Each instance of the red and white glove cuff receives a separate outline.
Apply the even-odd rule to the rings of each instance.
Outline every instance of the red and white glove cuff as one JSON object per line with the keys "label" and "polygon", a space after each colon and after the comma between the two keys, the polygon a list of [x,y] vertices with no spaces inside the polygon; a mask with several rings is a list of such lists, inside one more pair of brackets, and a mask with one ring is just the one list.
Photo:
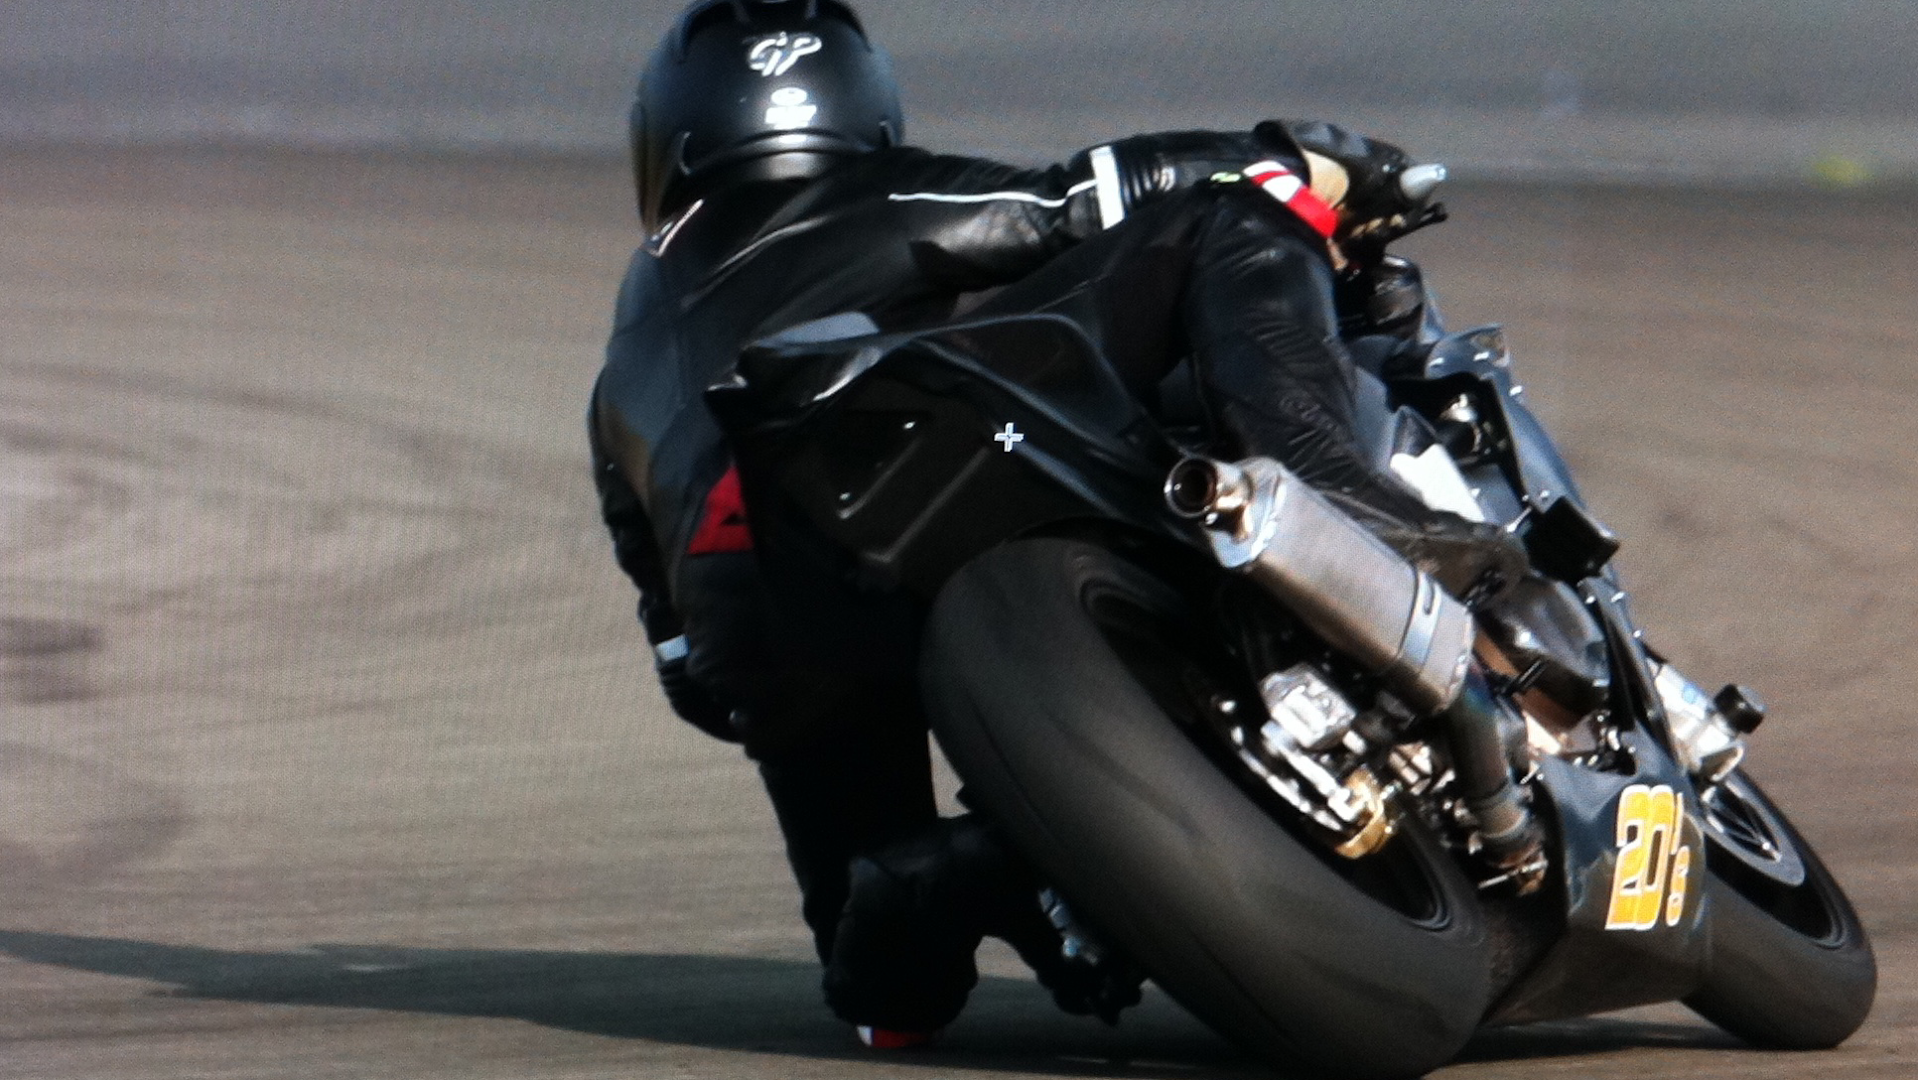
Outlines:
{"label": "red and white glove cuff", "polygon": [[1336,210],[1313,192],[1307,183],[1290,169],[1280,163],[1268,160],[1245,167],[1243,175],[1288,208],[1323,238],[1330,239],[1338,229],[1338,215]]}

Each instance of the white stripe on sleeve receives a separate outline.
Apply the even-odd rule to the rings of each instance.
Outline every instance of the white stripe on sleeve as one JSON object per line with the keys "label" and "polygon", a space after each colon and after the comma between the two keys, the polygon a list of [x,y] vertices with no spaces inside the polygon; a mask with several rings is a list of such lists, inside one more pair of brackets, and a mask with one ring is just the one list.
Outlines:
{"label": "white stripe on sleeve", "polygon": [[925,201],[954,204],[972,204],[996,201],[1013,201],[1027,203],[1047,208],[1058,208],[1064,206],[1069,199],[1093,187],[1096,181],[1088,180],[1069,188],[1064,198],[1048,199],[1035,193],[1011,190],[972,194],[957,194],[933,192],[895,193],[888,195],[888,201],[899,202]]}
{"label": "white stripe on sleeve", "polygon": [[1095,148],[1090,152],[1090,160],[1094,175],[1102,226],[1109,229],[1123,221],[1126,215],[1120,176],[1115,154],[1112,148],[1108,145]]}

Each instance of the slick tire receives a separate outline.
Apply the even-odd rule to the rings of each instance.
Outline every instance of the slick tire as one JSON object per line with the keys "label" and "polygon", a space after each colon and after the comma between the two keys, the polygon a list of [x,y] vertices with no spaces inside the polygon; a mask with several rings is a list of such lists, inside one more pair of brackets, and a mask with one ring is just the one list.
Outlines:
{"label": "slick tire", "polygon": [[[1756,1046],[1794,1050],[1828,1049],[1844,1041],[1864,1022],[1873,1002],[1876,985],[1875,961],[1869,940],[1850,902],[1815,853],[1757,785],[1741,774],[1733,774],[1725,789],[1745,812],[1746,828],[1732,835],[1708,827],[1708,893],[1712,922],[1712,961],[1706,985],[1684,1001],[1694,1011],[1730,1033]],[[1756,872],[1729,850],[1738,835],[1755,833],[1791,847],[1804,870],[1802,883],[1789,887]]]}
{"label": "slick tire", "polygon": [[[1101,547],[1076,541],[1037,539],[1016,542],[984,554],[953,577],[931,611],[921,677],[932,725],[974,804],[987,811],[1102,939],[1117,945],[1194,1014],[1262,1058],[1297,1074],[1370,1080],[1418,1076],[1452,1058],[1479,1024],[1490,998],[1486,932],[1473,887],[1422,829],[1408,828],[1377,854],[1348,864],[1297,834],[1234,779],[1165,703],[1166,677],[1206,639],[1181,598],[1158,579]],[[1392,884],[1382,894],[1370,873]]]}

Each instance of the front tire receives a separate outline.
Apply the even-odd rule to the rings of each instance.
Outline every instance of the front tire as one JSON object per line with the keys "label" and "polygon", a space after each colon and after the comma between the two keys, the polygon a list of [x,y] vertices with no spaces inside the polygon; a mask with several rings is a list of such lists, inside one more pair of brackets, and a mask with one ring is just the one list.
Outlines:
{"label": "front tire", "polygon": [[1481,1021],[1491,996],[1485,930],[1474,890],[1434,839],[1411,821],[1383,852],[1348,864],[1287,827],[1224,771],[1169,698],[1219,664],[1220,652],[1180,596],[1152,575],[1097,545],[1065,540],[1025,540],[991,551],[960,571],[942,591],[929,620],[921,678],[932,726],[969,792],[1087,920],[1199,1017],[1265,1059],[1330,1077],[1415,1077],[1452,1058]]}
{"label": "front tire", "polygon": [[1868,1015],[1875,995],[1876,966],[1869,940],[1850,902],[1814,852],[1758,786],[1738,771],[1715,794],[1715,805],[1707,805],[1709,896],[1712,919],[1712,962],[1707,984],[1684,1002],[1713,1023],[1751,1044],[1778,1049],[1809,1050],[1834,1047],[1854,1033]]}

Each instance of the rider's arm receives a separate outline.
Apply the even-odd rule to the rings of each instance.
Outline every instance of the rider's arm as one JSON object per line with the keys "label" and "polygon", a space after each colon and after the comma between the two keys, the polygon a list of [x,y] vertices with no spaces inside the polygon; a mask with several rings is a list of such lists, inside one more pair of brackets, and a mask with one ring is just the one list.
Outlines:
{"label": "rider's arm", "polygon": [[1321,121],[1286,119],[1266,122],[1260,129],[1274,128],[1298,147],[1308,163],[1313,190],[1326,202],[1340,209],[1347,221],[1357,222],[1398,213],[1412,208],[1398,186],[1398,178],[1415,163],[1400,147]]}
{"label": "rider's arm", "polygon": [[639,616],[650,642],[657,646],[681,634],[681,624],[669,597],[659,546],[650,519],[632,484],[606,449],[598,418],[598,402],[596,397],[589,412],[587,427],[594,484],[599,496],[601,515],[612,539],[616,562],[640,591]]}
{"label": "rider's arm", "polygon": [[587,420],[594,483],[599,495],[602,518],[611,535],[616,562],[639,590],[638,616],[653,650],[655,670],[665,695],[677,715],[711,735],[733,742],[740,738],[731,725],[728,713],[688,671],[689,650],[681,620],[671,601],[659,547],[651,521],[632,484],[605,449],[596,397]]}
{"label": "rider's arm", "polygon": [[937,285],[960,291],[984,288],[1018,279],[1067,248],[1125,220],[1135,210],[1155,200],[1264,161],[1276,162],[1312,181],[1314,189],[1331,206],[1377,187],[1406,161],[1399,149],[1326,124],[1272,120],[1248,132],[1182,131],[1133,136],[1079,152],[1063,164],[1039,171],[976,159],[927,156],[900,175],[891,176],[889,199],[915,218],[909,227],[921,270]]}
{"label": "rider's arm", "polygon": [[1188,132],[1143,136],[1113,144],[1128,207],[1203,181],[1218,174],[1237,172],[1266,157],[1290,166],[1302,160],[1312,192],[1350,223],[1398,213],[1409,207],[1396,181],[1414,162],[1401,148],[1323,121],[1284,119],[1267,121],[1245,134]]}

